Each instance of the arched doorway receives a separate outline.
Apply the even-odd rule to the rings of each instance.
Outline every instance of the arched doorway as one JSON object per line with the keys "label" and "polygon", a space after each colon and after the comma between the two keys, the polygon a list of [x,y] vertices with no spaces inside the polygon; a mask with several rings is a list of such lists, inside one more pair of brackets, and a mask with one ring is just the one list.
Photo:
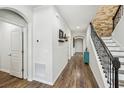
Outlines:
{"label": "arched doorway", "polygon": [[83,51],[83,40],[84,39],[79,38],[75,39],[75,52],[78,53],[82,53]]}
{"label": "arched doorway", "polygon": [[[28,22],[26,18],[25,18],[23,14],[15,9],[11,8],[0,8],[0,22],[1,26],[4,31],[3,30],[4,35],[5,30],[8,31],[6,35],[8,34],[8,37],[4,37],[2,38],[6,38],[4,44],[3,44],[4,49],[3,48],[0,50],[5,51],[3,50],[9,50],[9,52],[7,51],[6,52],[6,53],[4,57],[3,56],[1,62],[4,63],[6,62],[2,62],[5,58],[8,59],[7,62],[8,63],[3,65],[10,65],[5,67],[7,68],[4,69],[7,69],[8,67],[8,71],[6,70],[3,69],[3,71],[7,71],[11,75],[21,78],[25,78],[26,80],[28,71],[27,67],[28,68],[27,58],[28,60],[27,41],[28,43],[27,37],[27,33],[28,35],[27,30],[28,30],[27,28]],[[3,40],[1,41],[2,43],[3,41]],[[5,43],[9,42],[8,43],[8,44]],[[5,44],[6,47],[4,47]],[[9,61],[10,58],[10,63]],[[10,42],[9,40],[10,38]],[[5,53],[5,52],[2,52],[4,53]],[[7,16],[4,16],[5,15]],[[2,30],[1,31],[2,33]],[[6,46],[7,45],[9,46]]]}
{"label": "arched doorway", "polygon": [[84,52],[83,51],[83,45],[84,39],[83,41],[84,37],[82,36],[74,36],[73,39],[73,54],[80,53]]}

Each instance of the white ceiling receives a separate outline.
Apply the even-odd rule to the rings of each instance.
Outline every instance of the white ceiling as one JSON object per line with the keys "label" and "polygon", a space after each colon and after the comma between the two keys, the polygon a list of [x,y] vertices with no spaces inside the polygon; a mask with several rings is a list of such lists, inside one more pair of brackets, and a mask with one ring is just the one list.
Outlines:
{"label": "white ceiling", "polygon": [[91,21],[93,17],[94,17],[99,6],[93,5],[57,5],[56,7],[67,23],[72,31],[84,31],[88,26],[88,25]]}
{"label": "white ceiling", "polygon": [[[82,32],[86,30],[89,24],[92,20],[96,13],[99,6],[97,5],[55,5],[55,6],[58,10],[58,11],[65,20],[67,23],[69,27],[72,31],[75,31]],[[41,7],[42,6],[43,8],[43,5],[30,5],[31,8]]]}

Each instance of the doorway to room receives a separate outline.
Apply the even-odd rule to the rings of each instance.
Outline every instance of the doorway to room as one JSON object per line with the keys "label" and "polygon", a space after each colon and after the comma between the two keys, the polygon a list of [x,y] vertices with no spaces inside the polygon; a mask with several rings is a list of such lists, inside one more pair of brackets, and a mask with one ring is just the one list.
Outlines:
{"label": "doorway to room", "polygon": [[81,38],[76,38],[75,41],[75,53],[82,53],[83,51],[83,39]]}
{"label": "doorway to room", "polygon": [[13,76],[20,78],[25,78],[26,80],[27,76],[27,43],[26,45],[27,41],[27,24],[25,20],[18,14],[10,10],[4,9],[0,9],[0,45],[1,43],[0,50],[0,71],[2,71],[8,73]]}

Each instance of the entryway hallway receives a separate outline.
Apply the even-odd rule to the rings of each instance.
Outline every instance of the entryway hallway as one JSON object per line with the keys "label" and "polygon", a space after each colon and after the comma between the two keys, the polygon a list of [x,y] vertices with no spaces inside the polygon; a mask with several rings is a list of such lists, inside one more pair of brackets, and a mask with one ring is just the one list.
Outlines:
{"label": "entryway hallway", "polygon": [[36,81],[28,82],[30,81],[20,79],[9,75],[9,74],[4,72],[0,72],[0,87],[9,88],[53,88],[51,87],[56,88],[97,88],[98,86],[94,77],[90,68],[88,64],[85,64],[81,61],[83,61],[82,54],[80,53],[76,53],[71,59],[68,63],[67,65],[57,80],[53,86],[48,85],[41,83],[40,83]]}

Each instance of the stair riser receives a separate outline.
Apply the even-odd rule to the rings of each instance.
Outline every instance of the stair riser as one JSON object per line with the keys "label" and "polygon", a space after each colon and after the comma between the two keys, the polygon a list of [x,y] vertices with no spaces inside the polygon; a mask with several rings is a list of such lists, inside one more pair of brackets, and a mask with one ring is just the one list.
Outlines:
{"label": "stair riser", "polygon": [[112,39],[105,39],[102,41],[107,42],[116,42]]}
{"label": "stair riser", "polygon": [[124,58],[119,58],[119,61],[124,62]]}
{"label": "stair riser", "polygon": [[119,50],[120,52],[121,48],[119,47],[109,47],[107,48],[111,51],[112,50]]}
{"label": "stair riser", "polygon": [[106,46],[119,46],[115,43],[106,43]]}
{"label": "stair riser", "polygon": [[112,55],[123,56],[124,56],[124,52],[111,52]]}
{"label": "stair riser", "polygon": [[119,70],[119,74],[124,74],[124,70]]}
{"label": "stair riser", "polygon": [[124,62],[121,62],[121,65],[124,65]]}

